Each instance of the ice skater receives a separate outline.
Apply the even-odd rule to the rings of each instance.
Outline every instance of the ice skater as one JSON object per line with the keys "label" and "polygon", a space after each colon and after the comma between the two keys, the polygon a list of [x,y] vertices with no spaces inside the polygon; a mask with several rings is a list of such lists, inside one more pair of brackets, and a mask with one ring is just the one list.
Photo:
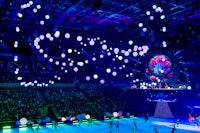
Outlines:
{"label": "ice skater", "polygon": [[149,119],[149,114],[147,113],[144,117],[145,121],[148,121]]}
{"label": "ice skater", "polygon": [[116,125],[116,130],[119,131],[119,120]]}
{"label": "ice skater", "polygon": [[158,133],[158,129],[156,128],[154,128],[154,133]]}
{"label": "ice skater", "polygon": [[137,125],[135,121],[134,120],[133,124],[135,128],[136,129],[137,129]]}

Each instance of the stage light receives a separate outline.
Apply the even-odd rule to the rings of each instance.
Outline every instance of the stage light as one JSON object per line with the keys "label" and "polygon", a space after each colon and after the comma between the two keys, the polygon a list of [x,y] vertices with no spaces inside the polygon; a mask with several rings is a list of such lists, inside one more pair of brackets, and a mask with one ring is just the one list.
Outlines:
{"label": "stage light", "polygon": [[103,58],[105,56],[101,54],[100,57],[101,58]]}
{"label": "stage light", "polygon": [[92,60],[95,61],[96,61],[96,57],[93,57]]}
{"label": "stage light", "polygon": [[59,80],[61,80],[61,77],[56,78]]}
{"label": "stage light", "polygon": [[17,77],[17,80],[22,80],[22,77]]}

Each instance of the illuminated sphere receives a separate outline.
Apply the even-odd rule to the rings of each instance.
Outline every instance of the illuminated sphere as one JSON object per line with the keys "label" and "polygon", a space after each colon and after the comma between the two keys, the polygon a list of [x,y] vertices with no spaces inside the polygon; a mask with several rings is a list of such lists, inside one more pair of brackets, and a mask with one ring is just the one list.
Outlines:
{"label": "illuminated sphere", "polygon": [[78,67],[74,67],[74,71],[77,72],[78,71]]}
{"label": "illuminated sphere", "polygon": [[92,47],[95,43],[93,39],[92,38],[89,42],[89,43]]}
{"label": "illuminated sphere", "polygon": [[68,33],[66,33],[65,36],[66,39],[70,38],[70,34]]}
{"label": "illuminated sphere", "polygon": [[45,19],[50,19],[50,16],[49,15],[45,15]]}
{"label": "illuminated sphere", "polygon": [[44,40],[45,36],[44,38],[44,35],[41,35],[39,36],[40,40]]}
{"label": "illuminated sphere", "polygon": [[40,22],[40,25],[44,25],[44,21],[42,19]]}
{"label": "illuminated sphere", "polygon": [[89,81],[90,80],[90,76],[86,76],[86,80]]}
{"label": "illuminated sphere", "polygon": [[64,122],[67,120],[65,117],[61,117],[61,121]]}
{"label": "illuminated sphere", "polygon": [[110,67],[109,69],[108,67],[106,70],[107,73],[110,73],[111,71]]}
{"label": "illuminated sphere", "polygon": [[117,112],[113,112],[113,116],[116,117],[118,116],[118,113]]}
{"label": "illuminated sphere", "polygon": [[80,41],[78,42],[82,41],[82,37],[81,36],[77,36],[77,41]]}
{"label": "illuminated sphere", "polygon": [[117,54],[119,53],[119,48],[114,48],[114,53]]}
{"label": "illuminated sphere", "polygon": [[114,71],[113,73],[112,71],[112,75],[115,76],[117,75],[117,72]]}
{"label": "illuminated sphere", "polygon": [[33,10],[34,13],[37,13],[37,9],[35,7]]}
{"label": "illuminated sphere", "polygon": [[129,61],[130,60],[126,59],[125,58],[124,63],[128,63]]}
{"label": "illuminated sphere", "polygon": [[61,56],[63,58],[67,57],[66,56],[65,53],[62,53]]}
{"label": "illuminated sphere", "polygon": [[54,35],[57,39],[60,35],[60,31],[56,31]]}
{"label": "illuminated sphere", "polygon": [[150,16],[150,20],[154,20],[154,16]]}
{"label": "illuminated sphere", "polygon": [[96,58],[94,57],[91,59],[94,61],[96,61]]}
{"label": "illuminated sphere", "polygon": [[27,122],[27,119],[24,117],[20,119],[20,124],[23,125],[27,124],[28,120]]}
{"label": "illuminated sphere", "polygon": [[50,57],[49,62],[53,62],[53,59],[51,58]]}
{"label": "illuminated sphere", "polygon": [[143,23],[139,23],[138,25],[139,27],[143,27]]}
{"label": "illuminated sphere", "polygon": [[102,44],[102,49],[105,50],[107,49],[107,45],[105,43],[103,46]]}
{"label": "illuminated sphere", "polygon": [[45,51],[42,49],[40,49],[39,52],[42,53]]}
{"label": "illuminated sphere", "polygon": [[44,58],[47,58],[49,56],[46,54],[44,54]]}
{"label": "illuminated sphere", "polygon": [[102,78],[100,81],[101,84],[104,84],[105,82],[104,78],[103,80]]}
{"label": "illuminated sphere", "polygon": [[90,119],[90,115],[88,113],[85,117],[85,119]]}
{"label": "illuminated sphere", "polygon": [[66,63],[64,62],[63,61],[62,66],[66,66]]}
{"label": "illuminated sphere", "polygon": [[125,56],[129,56],[129,52],[127,51],[125,51],[124,54]]}
{"label": "illuminated sphere", "polygon": [[131,41],[130,39],[128,43],[130,44],[128,45],[130,45],[134,44],[133,43],[132,39]]}
{"label": "illuminated sphere", "polygon": [[51,36],[50,32],[49,34],[48,32],[46,35],[46,38],[50,38]]}
{"label": "illuminated sphere", "polygon": [[95,73],[93,76],[94,79],[97,79],[98,77],[97,73],[96,75]]}
{"label": "illuminated sphere", "polygon": [[68,53],[72,53],[72,49],[68,49]]}
{"label": "illuminated sphere", "polygon": [[59,65],[59,61],[56,61],[55,64],[58,65]]}
{"label": "illuminated sphere", "polygon": [[133,56],[135,57],[139,55],[138,54],[137,52],[133,52]]}

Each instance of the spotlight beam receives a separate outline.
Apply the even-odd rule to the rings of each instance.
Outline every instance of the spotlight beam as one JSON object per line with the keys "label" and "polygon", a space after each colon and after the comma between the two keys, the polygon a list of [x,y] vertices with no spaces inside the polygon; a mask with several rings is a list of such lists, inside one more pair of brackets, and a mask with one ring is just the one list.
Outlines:
{"label": "spotlight beam", "polygon": [[129,57],[129,59],[139,64],[141,64],[141,62],[133,58]]}

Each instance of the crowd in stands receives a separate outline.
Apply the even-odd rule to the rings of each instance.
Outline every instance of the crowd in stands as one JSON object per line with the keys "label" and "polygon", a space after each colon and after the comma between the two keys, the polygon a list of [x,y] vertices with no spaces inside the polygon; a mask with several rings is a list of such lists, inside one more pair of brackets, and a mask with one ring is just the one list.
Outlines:
{"label": "crowd in stands", "polygon": [[[122,91],[113,89],[102,88],[98,89],[98,88],[85,87],[82,91],[74,87],[45,87],[40,89],[32,87],[21,87],[8,88],[4,88],[0,88],[0,122],[11,121],[16,121],[23,117],[30,119],[35,119],[43,117],[41,111],[45,106],[47,106],[56,110],[60,117],[75,116],[82,113],[86,114],[90,114],[91,117],[95,118],[96,115],[103,115],[107,112],[113,113],[111,112],[122,110],[124,103],[122,99]],[[45,114],[50,116],[53,114]],[[48,113],[52,113],[50,110]]]}
{"label": "crowd in stands", "polygon": [[30,88],[28,89],[26,89],[22,87],[23,88],[5,88],[0,90],[0,122],[7,121],[17,120],[23,117],[25,117],[29,119],[35,118],[40,115],[39,108],[42,107],[42,103],[40,101],[36,91],[35,90]]}

